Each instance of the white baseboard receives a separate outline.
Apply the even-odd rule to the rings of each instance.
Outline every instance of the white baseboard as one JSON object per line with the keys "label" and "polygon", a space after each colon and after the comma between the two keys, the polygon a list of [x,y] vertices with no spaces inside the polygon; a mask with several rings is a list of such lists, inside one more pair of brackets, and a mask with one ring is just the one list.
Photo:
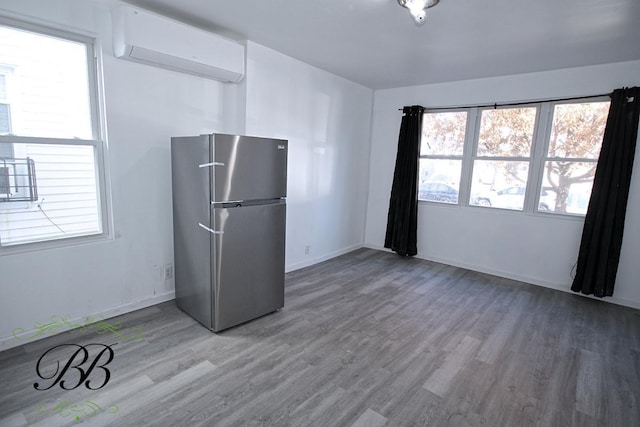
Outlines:
{"label": "white baseboard", "polygon": [[285,266],[285,272],[289,272],[304,268],[327,260],[334,258],[364,247],[365,246],[361,243],[349,246],[329,253],[314,257],[308,259],[301,262],[290,264]]}
{"label": "white baseboard", "polygon": [[[416,258],[427,260],[479,272],[522,282],[526,284],[534,285],[561,291],[575,295],[605,302],[637,309],[640,309],[640,302],[614,297],[601,298],[574,292],[570,290],[570,285],[560,284],[545,281],[538,278],[520,275],[512,272],[494,269],[445,258],[433,257],[428,257],[418,254]],[[370,244],[366,244],[362,247],[389,252],[389,249],[375,245]]]}
{"label": "white baseboard", "polygon": [[[160,295],[134,302],[124,304],[101,311],[80,317],[68,319],[71,322],[81,323],[88,316],[106,319],[171,300],[175,298],[175,292],[171,291]],[[361,248],[364,246],[360,243],[355,245],[350,246],[318,256],[310,258],[302,262],[288,265],[284,268],[287,273],[296,270],[319,263]],[[11,336],[0,338],[0,351],[6,350],[56,334],[52,334],[31,339],[17,339]],[[34,335],[38,330],[34,328],[25,332],[20,335],[29,336]],[[57,333],[65,332],[65,330],[61,330]]]}
{"label": "white baseboard", "polygon": [[[68,319],[72,323],[83,323],[87,317],[91,317],[101,319],[108,319],[123,314],[175,299],[175,292],[171,291],[159,295],[134,302],[124,304],[84,316]],[[68,331],[63,329],[54,334],[44,335],[31,339],[17,339],[12,336],[0,338],[0,351],[7,350],[15,347]],[[28,336],[34,335],[38,330],[34,328],[23,332],[21,335]]]}
{"label": "white baseboard", "polygon": [[366,243],[362,246],[366,248],[371,249],[387,252],[391,253],[393,252],[389,249],[382,246],[371,244]]}

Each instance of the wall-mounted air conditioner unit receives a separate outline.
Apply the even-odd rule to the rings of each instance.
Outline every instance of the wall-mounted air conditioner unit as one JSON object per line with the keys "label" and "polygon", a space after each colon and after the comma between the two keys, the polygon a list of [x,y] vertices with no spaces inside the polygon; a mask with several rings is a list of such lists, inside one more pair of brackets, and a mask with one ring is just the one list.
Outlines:
{"label": "wall-mounted air conditioner unit", "polygon": [[185,24],[132,6],[121,6],[112,10],[114,53],[117,57],[225,82],[237,83],[243,79],[245,66],[245,48],[242,44]]}
{"label": "wall-mounted air conditioner unit", "polygon": [[19,202],[28,201],[33,202],[38,200],[38,196],[34,160],[30,158],[14,158],[0,157],[0,203],[9,202]]}

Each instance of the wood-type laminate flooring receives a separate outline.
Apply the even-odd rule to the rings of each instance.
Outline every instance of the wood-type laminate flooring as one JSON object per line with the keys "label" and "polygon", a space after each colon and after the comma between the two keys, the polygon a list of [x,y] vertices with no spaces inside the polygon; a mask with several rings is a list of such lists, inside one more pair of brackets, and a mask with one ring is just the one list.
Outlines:
{"label": "wood-type laminate flooring", "polygon": [[[110,425],[115,426],[482,426],[640,426],[640,311],[427,261],[402,258],[392,253],[363,249],[286,275],[286,300],[284,310],[215,335],[168,302],[108,320],[123,325],[117,332],[130,337],[139,327],[143,338],[129,342],[108,331],[98,334],[92,329],[59,334],[0,353],[0,426]],[[108,384],[95,391],[82,385],[71,391],[62,390],[59,384],[48,390],[35,390],[33,383],[50,384],[36,375],[36,363],[47,349],[64,343],[115,343]],[[90,378],[93,388],[104,382],[104,372],[94,368]],[[42,375],[53,376],[55,362],[48,361]],[[79,382],[69,373],[67,387]]]}

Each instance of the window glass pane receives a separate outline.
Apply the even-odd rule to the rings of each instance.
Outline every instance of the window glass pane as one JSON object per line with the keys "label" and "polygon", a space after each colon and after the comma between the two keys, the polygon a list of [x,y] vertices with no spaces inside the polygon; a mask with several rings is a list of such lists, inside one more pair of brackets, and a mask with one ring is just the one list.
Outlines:
{"label": "window glass pane", "polygon": [[528,175],[529,163],[520,161],[499,161],[477,160],[474,164],[470,202],[470,205],[518,210],[522,210],[524,206],[525,191]]}
{"label": "window glass pane", "polygon": [[555,105],[554,110],[553,121],[549,144],[548,157],[587,158],[598,159],[609,109],[609,102],[594,102],[592,103],[566,104]]}
{"label": "window glass pane", "polygon": [[481,114],[481,121],[479,139],[477,151],[477,156],[516,157],[530,157],[537,108],[528,107],[526,108],[515,108],[488,110],[483,110]]}
{"label": "window glass pane", "polygon": [[445,112],[443,113],[427,113],[424,115],[422,128],[421,155],[462,155],[464,146],[467,116],[467,112]]}
{"label": "window glass pane", "polygon": [[93,139],[87,60],[87,48],[85,44],[0,26],[0,64],[10,64],[13,69],[12,78],[6,82],[12,86],[6,90],[11,93],[12,133],[22,136]]}
{"label": "window glass pane", "polygon": [[419,200],[457,204],[462,164],[462,160],[436,159],[420,159],[420,171],[419,192],[418,196]]}
{"label": "window glass pane", "polygon": [[546,212],[557,213],[578,214],[582,215],[586,214],[591,192],[597,162],[546,161],[545,166],[543,184],[541,191],[541,199],[537,210]]}
{"label": "window glass pane", "polygon": [[[64,238],[76,236],[101,233],[101,222],[99,204],[99,194],[96,179],[95,155],[93,146],[46,144],[12,144],[16,158],[15,162],[5,162],[6,174],[11,190],[11,194],[0,194],[0,245],[5,246],[15,244]],[[26,157],[33,159],[36,179],[37,201],[24,201],[29,189],[29,177],[24,166]]]}
{"label": "window glass pane", "polygon": [[4,142],[0,142],[0,158],[9,158],[13,157],[13,144]]}
{"label": "window glass pane", "polygon": [[0,104],[0,134],[7,134],[11,131],[9,111],[9,106],[6,104]]}

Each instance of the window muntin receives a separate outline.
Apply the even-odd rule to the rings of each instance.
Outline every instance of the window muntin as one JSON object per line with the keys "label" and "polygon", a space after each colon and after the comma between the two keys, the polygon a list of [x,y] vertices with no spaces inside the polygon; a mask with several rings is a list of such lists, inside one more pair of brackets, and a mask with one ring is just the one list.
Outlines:
{"label": "window muntin", "polygon": [[420,167],[418,196],[418,200],[455,204],[459,202],[459,196],[463,156],[466,137],[467,117],[467,112],[462,111],[454,112],[426,112],[423,118],[422,136],[420,152]]}
{"label": "window muntin", "polygon": [[547,152],[544,161],[543,177],[540,191],[550,193],[553,197],[549,199],[550,203],[539,205],[537,210],[552,213],[585,215],[587,209],[594,177],[610,104],[609,102],[585,102],[581,103],[559,104],[554,105],[552,123]]}
{"label": "window muntin", "polygon": [[[101,235],[107,232],[104,177],[103,154],[97,99],[97,74],[94,59],[94,40],[85,37],[13,21],[1,19],[0,24],[0,64],[9,64],[11,68],[11,79],[5,79],[5,92],[11,95],[11,135],[0,135],[0,153],[5,153],[5,164],[22,165],[32,161],[35,165],[37,188],[37,199],[31,200],[18,194],[7,194],[0,205],[0,246],[4,247],[55,240]],[[26,174],[15,172],[8,178],[12,189],[33,188],[33,182],[27,182]],[[11,166],[17,172],[21,169]]]}
{"label": "window muntin", "polygon": [[[465,196],[457,203],[474,206],[489,207],[519,211],[574,215],[585,215],[587,207],[610,102],[595,98],[579,102],[540,102],[517,107],[492,109],[472,108],[457,113],[468,112],[471,117],[463,131],[456,130],[457,134],[467,136],[461,155],[441,154],[431,154],[434,143],[426,150],[421,146],[420,167],[420,183],[424,185],[426,176],[438,176],[437,182],[446,183],[447,177],[444,173],[434,174],[439,161],[448,164],[439,167],[460,178],[448,183]],[[435,196],[427,197],[428,191],[424,187],[418,199],[442,203],[455,203],[451,198],[444,200]],[[449,141],[439,146],[450,147],[449,152],[461,153],[459,146],[451,143],[455,138],[439,135],[439,141]],[[562,191],[561,180],[567,189]],[[425,133],[423,128],[423,145],[425,138]],[[433,121],[425,120],[428,125]]]}

